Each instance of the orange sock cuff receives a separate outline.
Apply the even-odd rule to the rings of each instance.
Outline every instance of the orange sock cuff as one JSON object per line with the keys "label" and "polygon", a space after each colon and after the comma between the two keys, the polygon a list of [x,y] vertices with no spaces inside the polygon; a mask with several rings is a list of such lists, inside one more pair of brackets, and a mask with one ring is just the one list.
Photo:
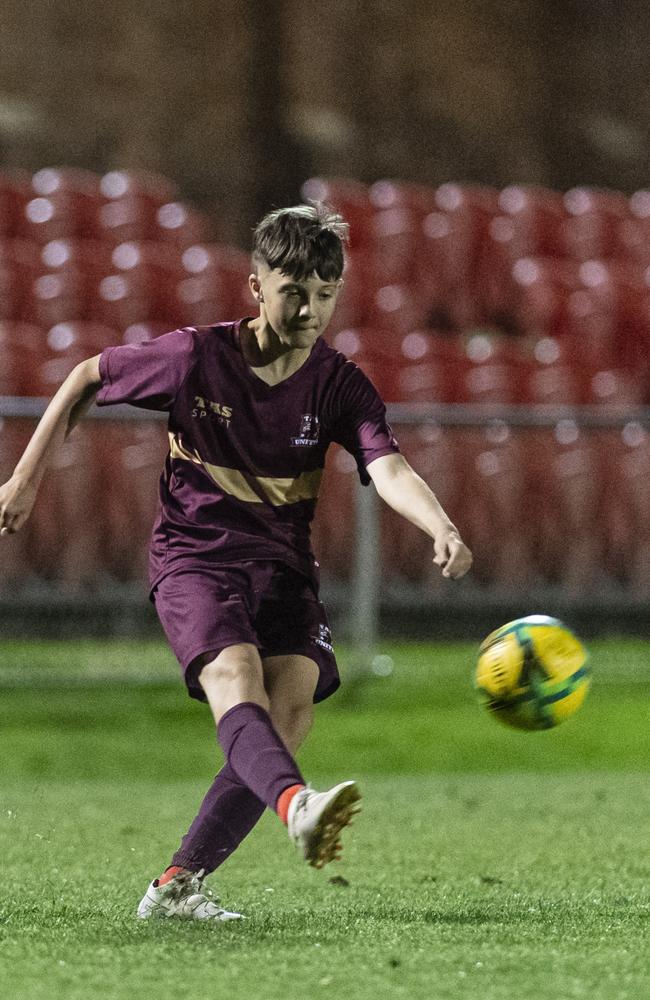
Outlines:
{"label": "orange sock cuff", "polygon": [[170,881],[177,874],[187,870],[181,866],[171,866],[165,870],[158,880],[158,886],[164,885]]}
{"label": "orange sock cuff", "polygon": [[276,811],[281,821],[287,826],[288,809],[294,796],[306,786],[299,784],[295,784],[285,789],[280,795],[276,804]]}

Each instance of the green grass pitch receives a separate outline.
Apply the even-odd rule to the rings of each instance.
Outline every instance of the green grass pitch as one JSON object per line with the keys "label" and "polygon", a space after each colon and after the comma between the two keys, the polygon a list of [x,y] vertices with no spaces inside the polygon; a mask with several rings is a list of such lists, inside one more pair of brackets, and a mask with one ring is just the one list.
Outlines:
{"label": "green grass pitch", "polygon": [[[299,861],[276,817],[269,814],[210,883],[225,905],[248,914],[240,925],[137,922],[133,912],[149,880],[165,866],[220,761],[208,710],[187,698],[168,650],[158,643],[0,643],[0,957],[0,995],[8,1000],[130,1000],[315,998],[449,1000],[642,1000],[650,995],[648,822],[650,817],[648,714],[650,660],[646,643],[614,639],[591,645],[594,686],[580,714],[551,732],[520,733],[503,728],[478,706],[470,682],[477,647],[466,644],[385,646],[396,664],[392,676],[347,686],[317,711],[316,726],[299,759],[314,785],[358,777],[364,797],[362,814],[344,835],[344,860],[317,873]],[[344,673],[350,656],[339,653]]]}

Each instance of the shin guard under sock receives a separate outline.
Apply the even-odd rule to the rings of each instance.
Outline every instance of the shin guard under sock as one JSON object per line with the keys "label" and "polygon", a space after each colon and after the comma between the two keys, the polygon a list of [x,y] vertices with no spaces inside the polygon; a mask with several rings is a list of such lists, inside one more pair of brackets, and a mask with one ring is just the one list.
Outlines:
{"label": "shin guard under sock", "polygon": [[275,729],[268,713],[260,706],[250,701],[235,706],[223,715],[218,725],[218,738],[230,766],[239,779],[263,802],[274,811],[281,793],[290,786],[305,784],[297,764]]}
{"label": "shin guard under sock", "polygon": [[257,823],[265,810],[265,804],[247,787],[241,782],[227,762],[217,775],[202,802],[198,813],[172,859],[172,865],[186,868],[192,871],[204,869],[207,875],[220,866],[235,850]]}

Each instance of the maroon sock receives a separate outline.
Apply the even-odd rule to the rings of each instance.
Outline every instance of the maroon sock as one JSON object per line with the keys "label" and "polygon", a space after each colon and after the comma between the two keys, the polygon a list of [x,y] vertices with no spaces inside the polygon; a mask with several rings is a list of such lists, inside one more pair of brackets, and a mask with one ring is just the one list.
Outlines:
{"label": "maroon sock", "polygon": [[202,802],[199,811],[172,860],[173,866],[180,866],[196,872],[202,869],[208,874],[216,869],[230,856],[256,824],[265,810],[265,804],[240,781],[227,762],[215,779]]}
{"label": "maroon sock", "polygon": [[218,737],[229,764],[241,782],[271,809],[275,810],[278,798],[287,787],[305,783],[296,763],[275,729],[268,713],[260,706],[254,703],[246,702],[237,705],[224,714],[217,727]]}

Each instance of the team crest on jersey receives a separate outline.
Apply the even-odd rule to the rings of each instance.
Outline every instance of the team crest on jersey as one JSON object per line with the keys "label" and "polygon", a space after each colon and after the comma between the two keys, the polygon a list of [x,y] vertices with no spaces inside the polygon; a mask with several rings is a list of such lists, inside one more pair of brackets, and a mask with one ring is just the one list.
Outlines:
{"label": "team crest on jersey", "polygon": [[323,624],[319,624],[317,636],[311,636],[311,639],[318,645],[330,652],[333,651],[331,631],[327,625]]}
{"label": "team crest on jersey", "polygon": [[302,414],[299,436],[291,438],[291,442],[292,446],[300,447],[303,446],[312,446],[317,444],[319,439],[319,417],[313,414]]}

